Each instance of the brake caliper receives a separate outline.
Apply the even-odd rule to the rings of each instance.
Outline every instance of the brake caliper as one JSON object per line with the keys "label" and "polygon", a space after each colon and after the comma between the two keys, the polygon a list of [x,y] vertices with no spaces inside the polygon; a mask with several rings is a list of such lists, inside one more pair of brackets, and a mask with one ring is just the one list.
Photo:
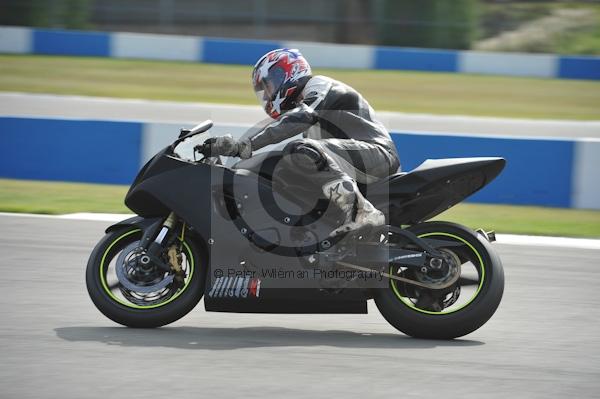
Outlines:
{"label": "brake caliper", "polygon": [[174,245],[170,246],[167,253],[169,259],[169,263],[175,275],[175,279],[180,283],[183,283],[184,278],[185,274],[182,268],[182,254],[178,246],[174,244]]}

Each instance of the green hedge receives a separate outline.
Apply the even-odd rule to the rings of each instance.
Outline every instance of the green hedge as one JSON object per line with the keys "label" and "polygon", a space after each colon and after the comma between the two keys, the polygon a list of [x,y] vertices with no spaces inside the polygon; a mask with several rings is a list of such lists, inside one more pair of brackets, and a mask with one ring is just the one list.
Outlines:
{"label": "green hedge", "polygon": [[379,44],[401,46],[458,49],[469,49],[475,36],[477,15],[476,10],[477,0],[378,0],[375,12]]}
{"label": "green hedge", "polygon": [[2,0],[0,3],[0,25],[11,25],[45,27],[58,27],[74,29],[83,29],[89,27],[89,22],[91,0]]}

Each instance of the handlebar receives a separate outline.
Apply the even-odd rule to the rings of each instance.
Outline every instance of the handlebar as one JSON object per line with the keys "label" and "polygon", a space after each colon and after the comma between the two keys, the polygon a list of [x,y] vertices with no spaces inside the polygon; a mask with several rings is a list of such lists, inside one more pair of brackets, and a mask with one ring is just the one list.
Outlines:
{"label": "handlebar", "polygon": [[194,152],[202,154],[205,157],[210,156],[210,146],[205,144],[201,144],[194,146]]}
{"label": "handlebar", "polygon": [[212,152],[213,149],[212,146],[216,141],[216,138],[212,137],[204,141],[204,143],[200,145],[196,145],[194,148],[194,151],[200,153],[205,157],[209,157],[217,155]]}

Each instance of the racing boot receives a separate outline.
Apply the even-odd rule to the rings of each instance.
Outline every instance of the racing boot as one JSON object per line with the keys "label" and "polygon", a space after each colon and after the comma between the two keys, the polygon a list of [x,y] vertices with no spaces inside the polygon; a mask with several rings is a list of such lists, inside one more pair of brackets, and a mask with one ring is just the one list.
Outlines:
{"label": "racing boot", "polygon": [[343,225],[334,230],[330,235],[334,236],[356,230],[368,225],[373,226],[380,226],[385,224],[385,217],[383,213],[375,208],[362,194],[358,188],[355,181],[347,177],[326,183],[323,187],[323,191],[327,198],[341,209],[345,215],[345,219]]}

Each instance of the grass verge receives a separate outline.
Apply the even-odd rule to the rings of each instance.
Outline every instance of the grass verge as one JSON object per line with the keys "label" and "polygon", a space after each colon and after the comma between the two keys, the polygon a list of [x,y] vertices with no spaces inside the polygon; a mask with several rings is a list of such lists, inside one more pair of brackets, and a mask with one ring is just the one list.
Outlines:
{"label": "grass verge", "polygon": [[[535,207],[523,207],[499,205],[461,204],[440,215],[436,219],[456,222],[474,228],[480,227],[502,233],[566,236],[600,238],[600,211],[575,210]],[[130,213],[123,203],[123,199],[128,188],[123,186],[53,182],[46,182],[0,179],[0,211],[5,212],[39,213],[46,214],[60,214],[81,212]]]}
{"label": "grass verge", "polygon": [[61,214],[83,212],[114,213],[131,213],[124,205],[123,200],[128,189],[127,186],[39,181],[0,179],[0,211],[7,212],[49,214]]}
{"label": "grass verge", "polygon": [[452,221],[474,228],[483,228],[487,230],[494,230],[500,233],[578,237],[600,238],[600,211],[521,206],[477,204],[459,204],[434,219]]}
{"label": "grass verge", "polygon": [[[600,82],[439,73],[396,71],[338,70],[316,69],[315,73],[328,75],[348,83],[362,93],[376,110],[405,112],[505,117],[592,120],[600,119]],[[82,95],[127,98],[243,104],[257,104],[250,85],[251,66],[244,66],[99,58],[16,55],[0,55],[0,90],[25,92]]]}

